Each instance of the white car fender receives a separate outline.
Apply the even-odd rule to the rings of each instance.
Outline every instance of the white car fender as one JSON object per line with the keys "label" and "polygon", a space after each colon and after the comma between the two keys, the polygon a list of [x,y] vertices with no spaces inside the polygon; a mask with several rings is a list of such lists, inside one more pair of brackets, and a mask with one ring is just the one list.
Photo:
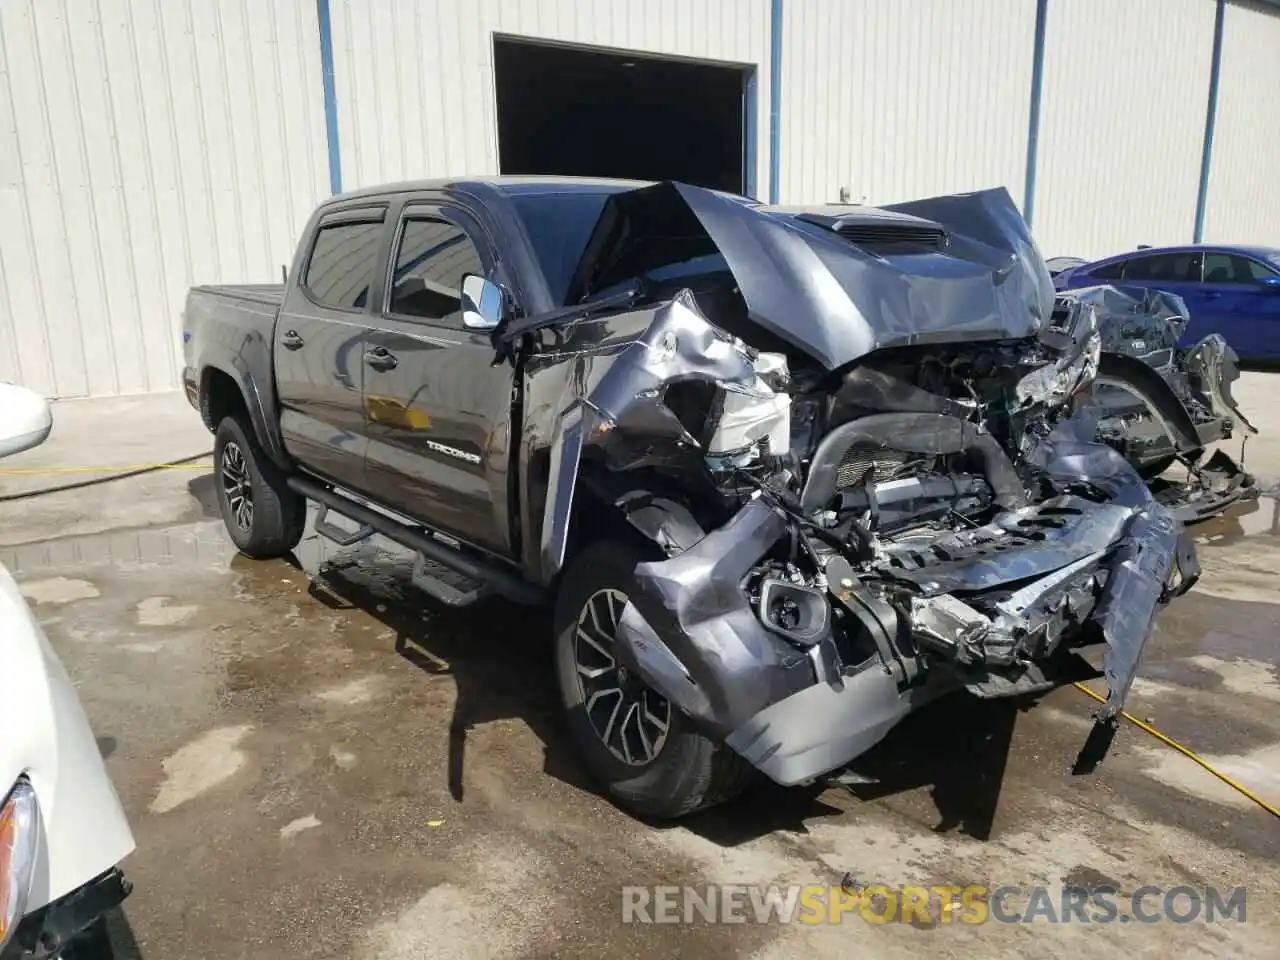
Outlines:
{"label": "white car fender", "polygon": [[30,783],[39,804],[40,830],[36,866],[26,911],[30,912],[67,894],[115,866],[134,849],[135,842],[119,800],[108,776],[92,730],[71,681],[10,574],[0,566],[0,800],[23,775]]}

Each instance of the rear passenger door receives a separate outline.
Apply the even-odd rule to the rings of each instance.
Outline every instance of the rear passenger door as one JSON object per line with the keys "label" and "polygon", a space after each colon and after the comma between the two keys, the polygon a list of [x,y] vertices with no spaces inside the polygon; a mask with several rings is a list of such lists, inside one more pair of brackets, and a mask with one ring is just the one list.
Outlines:
{"label": "rear passenger door", "polygon": [[1202,254],[1196,250],[1134,256],[1125,262],[1122,284],[1128,286],[1139,286],[1170,292],[1183,298],[1191,318],[1181,342],[1185,344],[1199,339],[1203,334],[1196,334],[1195,330],[1211,322],[1205,313],[1205,306],[1200,297],[1201,287]]}
{"label": "rear passenger door", "polygon": [[321,219],[299,273],[296,287],[288,291],[275,328],[273,353],[283,441],[289,454],[308,469],[342,485],[358,489],[363,481],[366,446],[365,421],[361,395],[364,369],[362,361],[363,344],[382,262],[386,207],[344,208]]}
{"label": "rear passenger door", "polygon": [[494,353],[488,332],[468,330],[463,323],[460,297],[463,277],[469,273],[493,278],[498,248],[476,217],[455,204],[406,204],[396,223],[381,313],[365,340],[364,406],[369,439],[365,486],[372,497],[404,514],[482,548],[506,556],[511,552],[508,493],[513,375],[509,364],[493,365]]}

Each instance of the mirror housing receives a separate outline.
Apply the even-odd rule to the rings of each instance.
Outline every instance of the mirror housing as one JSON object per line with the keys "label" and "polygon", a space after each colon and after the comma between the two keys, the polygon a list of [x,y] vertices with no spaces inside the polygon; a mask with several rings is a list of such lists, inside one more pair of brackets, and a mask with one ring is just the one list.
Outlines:
{"label": "mirror housing", "polygon": [[6,457],[39,446],[48,436],[52,427],[52,416],[50,404],[43,396],[29,389],[10,383],[0,383],[0,457]]}
{"label": "mirror housing", "polygon": [[1258,282],[1265,286],[1275,289],[1280,287],[1280,275],[1276,274],[1272,274],[1261,278]]}
{"label": "mirror housing", "polygon": [[471,330],[492,330],[501,322],[503,315],[503,293],[500,286],[487,278],[472,274],[466,274],[463,278],[461,299],[464,325]]}

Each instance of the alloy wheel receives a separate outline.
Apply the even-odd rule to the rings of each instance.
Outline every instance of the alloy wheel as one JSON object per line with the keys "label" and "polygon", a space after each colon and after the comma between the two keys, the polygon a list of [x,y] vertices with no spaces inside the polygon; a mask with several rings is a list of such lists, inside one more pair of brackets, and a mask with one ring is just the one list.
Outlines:
{"label": "alloy wheel", "polygon": [[223,446],[220,469],[224,495],[237,526],[245,533],[251,532],[253,520],[253,509],[252,488],[243,452],[236,442],[229,441]]}
{"label": "alloy wheel", "polygon": [[596,592],[585,603],[577,621],[574,644],[574,662],[586,713],[594,732],[615,757],[631,766],[643,766],[652,762],[662,750],[671,722],[671,704],[623,666],[617,663],[614,652],[618,622],[628,599],[619,590],[605,589]]}

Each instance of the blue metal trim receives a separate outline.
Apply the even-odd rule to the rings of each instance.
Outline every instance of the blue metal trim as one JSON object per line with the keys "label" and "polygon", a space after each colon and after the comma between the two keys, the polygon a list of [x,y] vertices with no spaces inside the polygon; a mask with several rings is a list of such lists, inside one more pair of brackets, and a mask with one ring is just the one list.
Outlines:
{"label": "blue metal trim", "polygon": [[1198,195],[1193,235],[1193,242],[1200,243],[1203,238],[1203,231],[1207,208],[1207,202],[1218,98],[1225,16],[1226,0],[1217,0],[1210,77]]}
{"label": "blue metal trim", "polygon": [[744,166],[743,189],[746,196],[756,199],[758,158],[758,118],[757,71],[753,69],[748,72],[744,93]]}
{"label": "blue metal trim", "polygon": [[1027,145],[1023,208],[1024,218],[1029,226],[1033,224],[1038,160],[1038,145],[1041,111],[1048,5],[1048,0],[1037,0],[1033,56],[1033,69],[1030,96],[1029,123]]}
{"label": "blue metal trim", "polygon": [[341,159],[334,70],[333,47],[329,0],[316,0],[318,18],[323,90],[331,192],[336,195],[342,193]]}
{"label": "blue metal trim", "polygon": [[770,152],[770,178],[769,193],[770,203],[779,203],[780,152],[781,72],[783,13],[783,0],[771,0],[770,64],[771,80],[770,128],[769,132]]}

